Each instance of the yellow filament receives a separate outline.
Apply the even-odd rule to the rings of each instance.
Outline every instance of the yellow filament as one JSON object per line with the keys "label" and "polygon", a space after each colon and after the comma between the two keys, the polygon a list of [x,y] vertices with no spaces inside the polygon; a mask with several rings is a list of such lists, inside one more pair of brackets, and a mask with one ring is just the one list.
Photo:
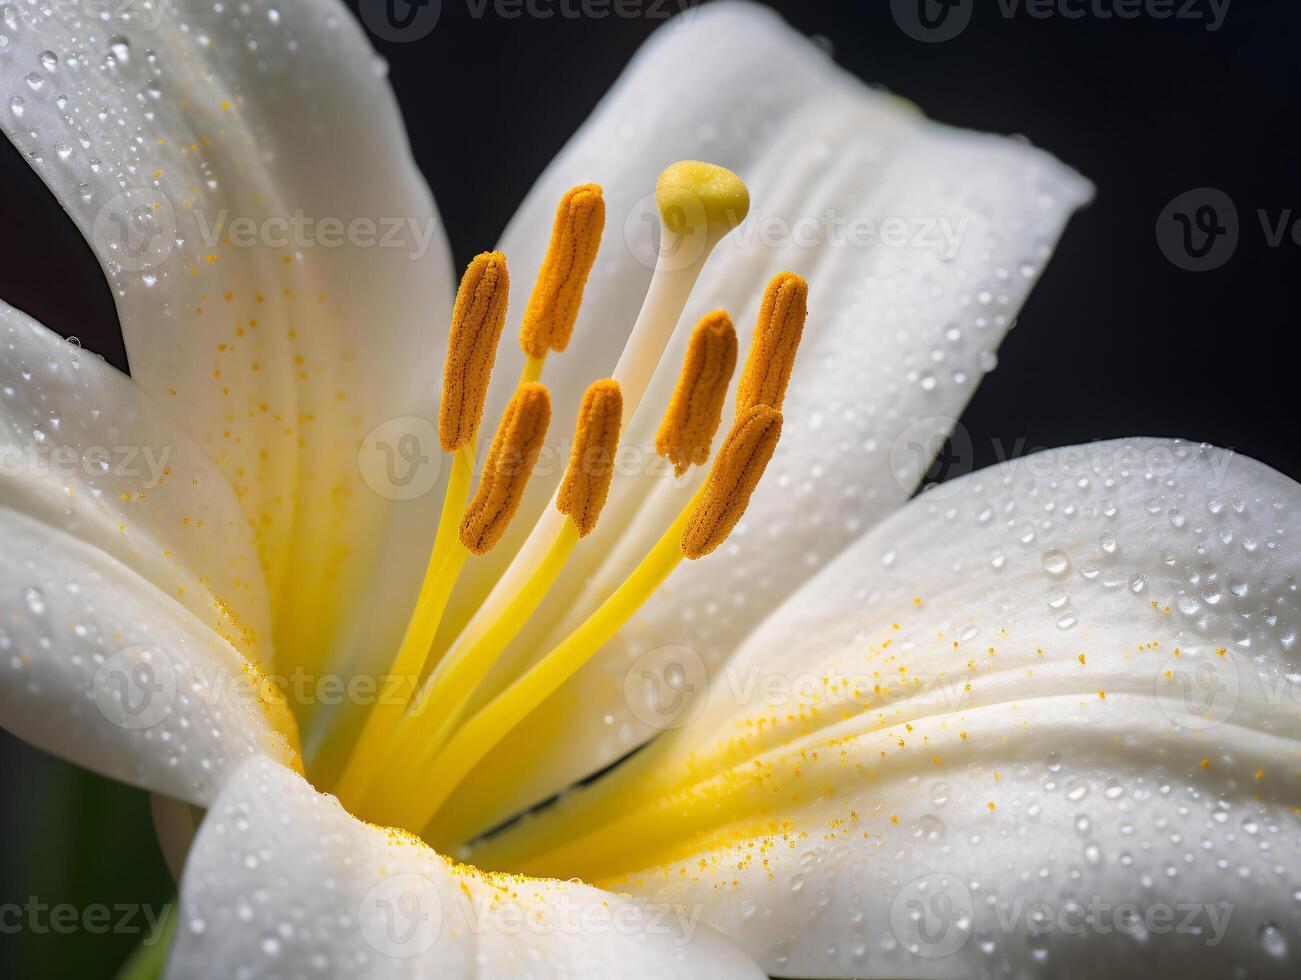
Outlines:
{"label": "yellow filament", "polygon": [[781,410],[807,314],[808,285],[804,278],[789,272],[782,272],[772,279],[765,292],[750,348],[737,390],[737,407],[738,417],[752,406],[762,404]]}
{"label": "yellow filament", "polygon": [[691,465],[702,465],[708,461],[712,442],[722,418],[722,409],[737,358],[737,339],[735,329],[727,313],[719,310],[705,316],[694,329],[676,386],[656,437],[656,453],[673,463],[676,475],[681,477]]}
{"label": "yellow filament", "polygon": [[381,698],[371,709],[335,791],[347,803],[355,805],[378,770],[370,764],[386,749],[401,720],[409,696],[423,670],[454,583],[466,556],[464,549],[454,547],[453,531],[465,508],[473,471],[474,445],[473,441],[455,454],[437,534],[418,599],[397,653],[389,668],[388,676],[400,679],[401,698]]}
{"label": "yellow filament", "polygon": [[694,560],[709,554],[722,544],[740,519],[776,447],[782,427],[782,414],[775,409],[761,404],[749,408],[737,419],[719,451],[681,537],[683,555]]}
{"label": "yellow filament", "polygon": [[600,185],[588,184],[573,188],[564,195],[557,209],[550,242],[522,321],[520,343],[525,354],[538,359],[544,358],[548,350],[562,352],[568,345],[578,313],[584,289],[597,254],[605,220],[605,205]]}
{"label": "yellow filament", "polygon": [[618,444],[623,407],[622,391],[617,381],[605,378],[589,386],[580,405],[570,460],[556,498],[557,509],[570,518],[580,537],[585,537],[594,529],[608,495],[614,471],[614,459]]}
{"label": "yellow filament", "polygon": [[545,357],[539,357],[527,356],[521,376],[519,384],[522,385],[539,381],[541,377],[543,368],[545,361]]}
{"label": "yellow filament", "polygon": [[486,394],[507,310],[509,279],[505,257],[501,252],[485,252],[475,257],[462,277],[455,303],[445,365],[439,424],[440,443],[445,452],[456,452],[474,438],[481,422]]}
{"label": "yellow filament", "polygon": [[418,793],[404,826],[425,827],[472,768],[524,718],[557,689],[603,647],[660,586],[683,558],[680,542],[691,509],[687,507],[628,578],[583,624],[553,649],[544,658],[465,722],[423,770],[417,783]]}
{"label": "yellow filament", "polygon": [[[455,730],[479,686],[503,650],[525,625],[563,569],[578,540],[577,531],[572,524],[567,524],[537,571],[514,596],[506,609],[476,641],[438,665],[428,685],[406,719],[389,756],[417,772],[428,765]],[[367,801],[365,812],[382,816],[396,812],[411,789],[406,783],[374,784],[375,796]]]}
{"label": "yellow filament", "polygon": [[486,554],[498,543],[518,509],[544,440],[551,416],[550,394],[544,386],[536,382],[519,386],[507,407],[491,446],[475,496],[466,511],[460,526],[460,541],[468,551],[479,555]]}

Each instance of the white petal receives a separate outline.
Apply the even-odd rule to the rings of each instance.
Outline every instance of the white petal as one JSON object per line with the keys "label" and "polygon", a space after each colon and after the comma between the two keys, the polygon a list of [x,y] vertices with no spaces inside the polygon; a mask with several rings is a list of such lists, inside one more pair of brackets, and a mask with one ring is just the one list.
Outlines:
{"label": "white petal", "polygon": [[[626,821],[653,828],[637,841],[654,858],[647,870],[610,876],[606,883],[675,903],[705,902],[710,920],[774,973],[801,976],[978,976],[1083,970],[1087,975],[1289,975],[1299,939],[1295,910],[1299,875],[1295,767],[1301,744],[1296,663],[1299,487],[1281,474],[1242,456],[1179,442],[1135,440],[1046,452],[939,486],[852,546],[766,621],[727,669],[713,677],[705,714],[513,838],[521,848],[538,848],[545,830],[560,847],[540,862],[512,860],[513,868],[596,875],[622,862],[595,836],[581,834],[583,806],[602,797]],[[1126,902],[1137,908],[1143,928],[1123,929]],[[1106,907],[1081,927],[1092,900]],[[506,855],[509,836],[484,860]],[[699,817],[684,835],[681,814]]]}
{"label": "white petal", "polygon": [[[680,326],[688,329],[705,311],[729,308],[747,347],[764,284],[776,272],[789,268],[810,280],[810,316],[785,407],[786,433],[744,521],[719,555],[682,566],[623,634],[496,753],[477,780],[487,787],[505,765],[527,776],[497,818],[545,797],[619,757],[652,735],[649,704],[625,702],[623,678],[635,656],[665,645],[688,645],[711,667],[728,655],[759,619],[844,547],[908,498],[981,376],[1048,258],[1069,214],[1089,198],[1092,188],[1079,175],[1027,144],[930,124],[903,101],[868,88],[836,67],[822,50],[759,7],[727,2],[692,11],[659,31],[533,190],[504,239],[518,279],[537,267],[549,227],[548,211],[570,183],[598,181],[609,199],[607,230],[570,350],[546,365],[561,421],[571,418],[583,381],[607,371],[632,321],[650,274],[645,253],[651,190],[659,169],[677,158],[705,158],[737,170],[751,186],[752,215],[709,262]],[[634,504],[666,474],[642,469],[619,482],[593,539],[583,543],[560,587],[571,599],[591,577],[612,588],[667,525],[671,513],[640,523]],[[684,352],[687,330],[680,329],[622,446],[642,447],[641,460],[655,459],[649,448]],[[545,648],[546,617],[537,617],[497,678],[499,682]],[[554,603],[571,610],[570,627],[591,610],[590,600]],[[674,507],[687,504],[689,487],[679,491]]]}
{"label": "white petal", "polygon": [[230,484],[188,436],[141,387],[94,355],[66,342],[30,318],[0,301],[0,504],[48,524],[112,556],[168,595],[254,660],[270,660],[270,619],[263,577],[249,528]]}
{"label": "white petal", "polygon": [[297,764],[296,750],[281,732],[293,730],[282,701],[269,700],[256,669],[221,636],[169,595],[108,554],[6,506],[0,506],[0,715],[4,727],[33,745],[111,777],[198,805],[208,805],[237,765],[252,754],[270,754],[288,764]]}
{"label": "white petal", "polygon": [[238,771],[203,823],[181,884],[181,916],[168,966],[168,976],[288,977],[292,976],[365,977],[761,977],[759,970],[723,938],[706,927],[684,927],[677,918],[580,884],[488,875],[449,861],[406,834],[365,824],[350,816],[333,797],[319,795],[305,781],[266,759],[251,760]]}
{"label": "white petal", "polygon": [[[100,18],[78,4],[11,5],[1,69],[6,96],[0,124],[61,201],[95,249],[113,288],[134,377],[191,431],[239,493],[269,573],[280,653],[300,664],[308,655],[326,662],[337,649],[391,650],[418,580],[432,509],[427,499],[398,507],[390,498],[412,488],[385,486],[380,449],[358,460],[367,432],[393,418],[432,415],[451,285],[446,244],[428,192],[415,167],[383,69],[351,14],[333,0],[256,0],[238,5],[182,0],[141,9],[109,5]],[[360,610],[376,615],[376,623],[358,636]]]}
{"label": "white petal", "polygon": [[4,530],[0,577],[0,721],[21,738],[98,771],[193,802],[209,802],[227,771],[252,752],[271,752],[288,761],[294,757],[293,726],[276,705],[264,710],[255,696],[258,660],[270,655],[268,604],[251,535],[232,488],[192,441],[139,386],[90,353],[67,343],[22,314],[0,303],[0,522]]}

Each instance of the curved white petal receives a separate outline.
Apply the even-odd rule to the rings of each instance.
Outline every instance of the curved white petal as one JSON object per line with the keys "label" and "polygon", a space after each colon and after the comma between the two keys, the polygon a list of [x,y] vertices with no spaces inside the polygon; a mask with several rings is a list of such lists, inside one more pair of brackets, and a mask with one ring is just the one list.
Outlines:
{"label": "curved white petal", "polygon": [[[385,486],[382,451],[371,447],[358,463],[368,432],[393,418],[432,415],[450,299],[450,269],[441,225],[413,161],[383,69],[352,16],[333,0],[257,0],[236,4],[179,1],[138,5],[16,4],[6,7],[6,46],[0,57],[6,104],[0,122],[95,248],[113,287],[134,377],[187,428],[235,487],[254,530],[271,587],[279,653],[288,663],[327,662],[352,648],[363,665],[374,651],[390,652],[414,592],[434,507],[427,498],[399,506],[392,501],[413,486]],[[361,632],[360,611],[379,616]]]}
{"label": "curved white petal", "polygon": [[370,977],[761,977],[759,969],[710,928],[580,884],[490,875],[449,861],[406,834],[365,824],[350,816],[333,797],[319,795],[305,781],[267,759],[248,761],[235,775],[203,823],[181,883],[181,916],[168,966],[168,976],[289,977],[293,976]]}
{"label": "curved white petal", "polygon": [[[706,904],[710,920],[775,974],[801,976],[1150,975],[1154,974],[1290,976],[1299,940],[1295,892],[1299,878],[1296,763],[1301,751],[1296,654],[1301,489],[1291,480],[1243,456],[1180,442],[1139,439],[1045,452],[946,484],[914,501],[831,564],[758,629],[728,668],[712,677],[704,715],[532,824],[506,835],[478,858],[544,873],[587,874],[665,901]],[[614,815],[616,832],[582,833],[596,805]],[[650,860],[618,855],[632,839]]]}
{"label": "curved white petal", "polygon": [[189,801],[206,804],[231,768],[252,752],[272,752],[286,761],[295,760],[296,734],[280,703],[261,704],[259,698],[278,693],[264,688],[257,666],[270,660],[269,616],[257,551],[233,490],[191,439],[140,387],[95,356],[62,340],[28,317],[0,302],[0,517],[4,543],[0,566],[0,723],[33,744],[114,777]]}
{"label": "curved white petal", "polygon": [[270,662],[270,619],[265,587],[250,529],[228,482],[177,423],[168,417],[141,387],[94,355],[66,342],[30,318],[0,301],[0,505],[51,525],[118,560],[175,600],[255,662]]}
{"label": "curved white petal", "polygon": [[[649,705],[625,703],[622,680],[635,656],[664,645],[688,645],[711,667],[727,656],[760,618],[861,533],[908,499],[1042,270],[1070,213],[1089,198],[1092,188],[1078,174],[1028,144],[929,123],[905,102],[864,86],[770,12],[748,4],[718,3],[687,14],[660,30],[541,179],[506,232],[504,245],[519,282],[539,265],[555,202],[567,186],[588,180],[603,184],[609,204],[607,229],[569,352],[549,358],[545,375],[557,399],[556,418],[571,419],[584,383],[610,369],[649,280],[650,191],[661,168],[678,158],[706,158],[740,172],[751,188],[752,214],[708,263],[681,326],[720,306],[730,310],[742,336],[743,359],[766,280],[786,268],[810,282],[809,319],[785,407],[784,438],[741,526],[719,555],[682,566],[622,635],[498,751],[476,780],[488,790],[504,766],[524,774],[517,793],[491,816],[501,818],[620,757],[656,731],[643,720]],[[580,547],[560,588],[570,628],[592,609],[588,581],[610,588],[630,569],[670,521],[672,511],[635,511],[646,492],[669,476],[649,448],[686,346],[680,329],[622,446],[642,448],[619,481],[597,532]],[[496,676],[500,682],[546,648],[546,615],[536,620]],[[503,352],[500,372],[513,379],[518,351]],[[686,505],[691,487],[666,496],[672,508]],[[550,484],[540,479],[534,487],[533,514]]]}
{"label": "curved white petal", "polygon": [[0,720],[6,729],[38,747],[111,777],[198,805],[208,805],[237,765],[252,754],[269,754],[289,765],[298,765],[296,746],[284,733],[294,729],[278,691],[216,631],[165,592],[110,555],[28,515],[0,505],[0,709]]}

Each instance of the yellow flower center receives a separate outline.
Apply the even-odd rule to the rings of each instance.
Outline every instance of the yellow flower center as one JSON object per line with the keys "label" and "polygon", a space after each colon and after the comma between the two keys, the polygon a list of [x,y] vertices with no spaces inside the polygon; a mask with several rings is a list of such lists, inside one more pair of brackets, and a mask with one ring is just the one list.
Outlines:
{"label": "yellow flower center", "polygon": [[[605,204],[599,185],[574,187],[559,203],[548,249],[524,316],[519,341],[528,360],[497,428],[471,498],[475,455],[489,381],[505,319],[509,285],[506,257],[498,252],[480,254],[468,266],[457,294],[450,332],[439,423],[440,440],[452,463],[440,522],[419,597],[389,671],[392,676],[423,678],[412,695],[371,706],[334,790],[351,810],[366,819],[409,829],[446,848],[462,841],[444,839],[439,818],[454,791],[487,754],[601,649],[684,560],[702,558],[718,548],[738,522],[774,451],[783,425],[780,411],[806,315],[807,284],[793,273],[782,273],[769,284],[737,391],[737,413],[702,484],[624,581],[605,595],[592,614],[490,699],[482,689],[492,667],[543,603],[580,542],[594,529],[614,483],[614,459],[622,430],[638,407],[709,253],[748,213],[748,191],[737,175],[712,165],[687,160],[667,168],[657,184],[656,199],[662,223],[661,252],[647,295],[612,376],[594,381],[583,396],[567,469],[555,497],[486,598],[445,650],[436,653],[434,641],[464,563],[493,550],[517,514],[551,421],[551,396],[542,380],[546,357],[567,348],[604,228]],[[703,318],[692,333],[677,385],[656,437],[656,452],[672,463],[678,476],[709,461],[737,357],[736,331],[724,310]]]}

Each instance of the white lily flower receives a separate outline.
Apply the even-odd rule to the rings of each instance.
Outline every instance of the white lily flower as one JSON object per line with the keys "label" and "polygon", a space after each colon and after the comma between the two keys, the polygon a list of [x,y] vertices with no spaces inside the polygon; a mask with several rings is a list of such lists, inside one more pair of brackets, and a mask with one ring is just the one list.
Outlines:
{"label": "white lily flower", "polygon": [[[518,300],[505,315],[505,259],[492,252],[470,266],[455,313],[448,249],[380,67],[357,25],[333,0],[235,5],[181,2],[90,16],[73,6],[7,5],[1,27],[2,124],[95,247],[118,300],[132,379],[0,303],[0,722],[25,740],[92,769],[208,811],[186,860],[170,975],[957,976],[1170,970],[1286,976],[1297,937],[1296,483],[1243,456],[1177,441],[1139,439],[1043,453],[945,484],[906,504],[1090,185],[1026,143],[948,129],[850,78],[771,14],[741,3],[715,3],[661,29],[531,191],[501,243],[516,275],[542,270],[535,312],[580,305],[568,339],[500,353],[485,411],[506,433],[466,510],[482,386],[503,321],[526,340],[539,323]],[[579,442],[653,461],[665,410],[683,390],[719,407],[737,354],[746,364],[714,463],[670,480],[616,466],[612,488],[576,465],[550,506],[565,467],[531,463],[568,455],[572,417]],[[415,707],[351,687],[327,697],[322,681],[425,677]],[[488,838],[483,833],[607,766],[659,733],[653,745],[562,800]],[[607,208],[613,218],[584,288],[584,259]],[[444,348],[449,370],[441,433],[431,426]],[[758,330],[737,350],[721,307]],[[717,244],[678,261],[692,231]],[[424,463],[395,478],[384,463]],[[513,449],[528,466],[493,464]]]}

